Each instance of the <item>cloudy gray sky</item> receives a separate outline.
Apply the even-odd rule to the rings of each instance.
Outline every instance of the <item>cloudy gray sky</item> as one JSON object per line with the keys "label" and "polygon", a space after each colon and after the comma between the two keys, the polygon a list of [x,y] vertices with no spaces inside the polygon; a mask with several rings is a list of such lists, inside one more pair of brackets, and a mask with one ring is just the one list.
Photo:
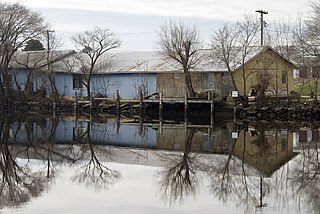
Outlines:
{"label": "cloudy gray sky", "polygon": [[[156,32],[160,25],[165,21],[171,19],[175,21],[182,21],[187,24],[193,25],[197,25],[204,41],[208,42],[210,35],[216,29],[224,22],[240,20],[244,13],[259,16],[255,11],[260,9],[270,12],[264,18],[269,24],[276,20],[291,20],[296,18],[298,13],[305,15],[309,9],[309,0],[203,0],[163,0],[159,1],[151,0],[0,0],[0,2],[19,2],[29,7],[33,10],[39,11],[51,25],[53,30],[62,38],[65,48],[73,48],[72,44],[69,40],[70,36],[75,33],[92,29],[94,26],[105,27],[116,33],[123,42],[121,50],[151,50],[155,48],[155,42],[157,37]],[[272,29],[272,24],[268,26]]]}

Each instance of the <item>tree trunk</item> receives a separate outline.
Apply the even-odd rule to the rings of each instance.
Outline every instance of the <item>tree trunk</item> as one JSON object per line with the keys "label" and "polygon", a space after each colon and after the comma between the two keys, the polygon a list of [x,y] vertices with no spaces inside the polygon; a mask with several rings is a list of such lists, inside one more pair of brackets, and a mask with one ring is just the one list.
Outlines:
{"label": "tree trunk", "polygon": [[51,87],[52,92],[52,96],[53,96],[55,103],[58,99],[58,92],[57,88],[55,84],[55,80],[53,76],[51,75],[53,74],[49,74],[49,79]]}
{"label": "tree trunk", "polygon": [[91,74],[90,74],[87,80],[87,95],[90,100],[91,97]]}
{"label": "tree trunk", "polygon": [[233,89],[237,91],[238,91],[235,80],[234,79],[232,71],[229,71],[229,74],[233,85]]}
{"label": "tree trunk", "polygon": [[7,66],[5,66],[2,75],[3,73],[3,78],[4,92],[4,96],[7,97],[9,96],[10,87],[9,76]]}
{"label": "tree trunk", "polygon": [[195,96],[196,98],[196,94],[193,87],[192,82],[191,76],[189,72],[185,72],[185,83],[188,95],[188,97],[194,98]]}

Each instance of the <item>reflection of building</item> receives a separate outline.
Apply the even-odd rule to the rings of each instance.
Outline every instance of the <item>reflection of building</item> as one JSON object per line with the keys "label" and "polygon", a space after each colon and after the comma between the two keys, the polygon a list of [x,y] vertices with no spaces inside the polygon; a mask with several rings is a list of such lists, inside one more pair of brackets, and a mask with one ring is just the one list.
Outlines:
{"label": "reflection of building", "polygon": [[[227,153],[231,142],[232,142],[231,136],[229,130],[220,128],[213,131],[212,132],[212,128],[208,128],[202,127],[204,128],[187,128],[189,129],[193,129],[196,131],[192,137],[191,152],[206,152],[223,153]],[[188,136],[186,129],[183,124],[181,125],[167,125],[157,132],[157,148],[161,149],[172,150],[184,150],[186,146]]]}
{"label": "reflection of building", "polygon": [[[69,144],[73,142],[80,143],[86,143],[90,142],[94,144],[142,148],[172,150],[180,150],[184,152],[188,137],[191,142],[190,147],[192,152],[208,152],[225,153],[229,151],[229,146],[232,141],[231,136],[228,129],[217,128],[213,131],[212,126],[195,126],[183,124],[164,124],[160,127],[156,124],[143,125],[135,123],[131,124],[127,123],[118,123],[114,120],[109,120],[104,123],[91,122],[87,120],[75,120],[72,118],[60,119],[54,122],[50,120],[43,120],[41,124],[37,122],[24,122],[20,123],[16,122],[10,126],[10,136],[8,142],[16,144],[26,144],[36,142],[41,143],[50,141],[59,144]],[[187,133],[193,133],[189,137]]]}
{"label": "reflection of building", "polygon": [[246,163],[258,170],[261,174],[263,176],[269,177],[282,166],[293,158],[293,157],[298,154],[293,151],[293,133],[291,133],[286,129],[267,131],[260,132],[254,129],[250,129],[247,131],[241,130],[234,149],[234,155],[241,159]]}
{"label": "reflection of building", "polygon": [[294,146],[298,149],[300,149],[302,147],[307,147],[311,146],[315,147],[320,141],[319,130],[317,129],[303,128],[299,128],[301,129],[297,132],[294,132],[293,135],[293,140]]}
{"label": "reflection of building", "polygon": [[42,122],[30,122],[14,123],[10,125],[8,143],[12,144],[39,145],[47,143],[62,144],[67,145],[71,144],[80,145],[88,143],[118,147],[126,147],[142,149],[176,151],[196,153],[201,153],[222,154],[223,157],[235,156],[238,161],[243,163],[248,167],[257,170],[263,176],[269,177],[279,168],[293,158],[296,154],[293,149],[296,141],[301,141],[305,139],[314,139],[319,136],[319,132],[309,132],[305,135],[304,129],[301,132],[301,136],[297,137],[297,133],[291,133],[284,129],[263,131],[252,128],[245,132],[241,129],[235,142],[231,137],[231,132],[228,126],[223,127],[201,126],[189,124],[145,124],[133,123],[135,124],[121,123],[110,119],[103,123],[91,122],[87,120],[75,120],[72,118],[65,118],[54,122],[50,120],[42,120]]}

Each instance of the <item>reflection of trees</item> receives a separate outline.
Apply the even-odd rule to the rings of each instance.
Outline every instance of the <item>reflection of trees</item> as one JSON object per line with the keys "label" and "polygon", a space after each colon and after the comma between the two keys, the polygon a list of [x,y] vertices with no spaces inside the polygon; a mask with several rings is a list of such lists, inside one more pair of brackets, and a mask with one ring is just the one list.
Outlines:
{"label": "reflection of trees", "polygon": [[[243,133],[243,140],[241,149],[242,153],[240,157],[235,157],[235,146],[240,143],[239,139],[230,144],[229,151],[226,159],[225,156],[218,159],[215,167],[208,171],[211,181],[211,190],[219,199],[226,203],[232,201],[249,206],[253,204],[254,205],[262,206],[262,196],[264,196],[269,189],[269,182],[261,177],[252,176],[252,171],[246,162],[245,157],[248,156],[258,162],[263,162],[263,157],[259,152],[261,148],[265,153],[266,149],[265,146],[270,147],[265,144],[266,140],[264,131],[260,133],[256,141],[248,142],[248,133],[246,129],[240,133]],[[256,154],[250,152],[247,147],[248,143],[258,144],[259,150]],[[240,151],[238,147],[238,152]]]}
{"label": "reflection of trees", "polygon": [[159,186],[160,191],[162,191],[162,196],[165,201],[169,201],[170,204],[178,200],[182,202],[184,197],[189,196],[194,196],[197,190],[197,186],[199,183],[199,179],[196,173],[196,169],[200,169],[200,165],[197,161],[196,155],[191,155],[190,153],[192,142],[193,137],[195,133],[195,129],[188,129],[186,133],[185,147],[182,155],[174,153],[165,154],[161,157],[165,163],[165,169],[159,173],[160,177]]}
{"label": "reflection of trees", "polygon": [[93,186],[97,189],[103,189],[101,188],[107,189],[117,181],[120,177],[120,173],[105,166],[99,159],[99,157],[104,156],[108,156],[108,154],[105,150],[99,154],[96,150],[96,146],[92,144],[91,139],[91,122],[89,122],[87,128],[86,132],[81,135],[76,141],[81,142],[81,139],[84,140],[81,150],[83,151],[82,157],[88,157],[89,161],[79,168],[76,173],[73,177],[73,180],[79,183],[83,183],[87,186]]}
{"label": "reflection of trees", "polygon": [[291,174],[293,174],[291,178],[293,184],[292,184],[297,194],[305,196],[305,201],[302,203],[306,203],[312,206],[313,210],[309,212],[311,212],[316,210],[320,211],[320,189],[319,185],[320,179],[320,167],[318,141],[312,144],[302,145],[301,156],[300,162],[296,170]]}
{"label": "reflection of trees", "polygon": [[8,143],[11,133],[10,135],[11,130],[10,129],[11,121],[6,118],[4,123],[0,123],[0,133],[1,137],[0,152],[0,171],[1,175],[0,186],[0,208],[8,206],[17,206],[23,203],[27,202],[33,197],[39,196],[46,186],[46,179],[37,172],[33,172],[27,167],[22,166],[18,163],[10,150]]}

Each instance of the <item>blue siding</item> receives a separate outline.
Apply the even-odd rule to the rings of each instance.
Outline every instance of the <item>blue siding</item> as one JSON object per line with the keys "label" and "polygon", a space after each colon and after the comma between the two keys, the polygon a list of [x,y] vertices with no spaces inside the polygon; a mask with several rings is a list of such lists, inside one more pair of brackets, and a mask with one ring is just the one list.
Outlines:
{"label": "blue siding", "polygon": [[13,86],[12,84],[13,89],[17,90],[18,88],[17,83],[20,87],[22,92],[23,91],[24,91],[26,87],[27,81],[27,77],[29,73],[29,71],[25,70],[14,70],[13,72],[15,76],[17,82],[16,83],[13,79]]}
{"label": "blue siding", "polygon": [[[121,98],[139,98],[139,88],[141,88],[144,96],[152,94],[156,92],[156,77],[157,75],[153,73],[149,74],[144,74],[134,73],[130,74],[126,73],[119,73],[115,74],[105,74],[93,75],[91,81],[91,90],[94,96],[98,95],[108,97],[116,97],[116,91],[119,90]],[[73,89],[73,74],[64,72],[58,72],[54,75],[56,87],[60,96],[74,96],[76,92],[80,96],[87,96],[87,91],[85,87],[78,89]],[[35,92],[42,87],[45,87],[47,94],[51,94],[51,90],[50,83],[45,73],[39,73],[34,72],[32,75],[33,88]],[[27,83],[27,76],[30,71],[26,69],[19,70],[12,70],[16,75],[17,81],[23,91],[24,91]],[[13,88],[17,90],[17,86],[15,82],[13,82]]]}
{"label": "blue siding", "polygon": [[58,92],[60,96],[71,96],[72,92],[74,96],[73,87],[73,82],[72,75],[67,73],[56,73],[55,77],[55,81]]}
{"label": "blue siding", "polygon": [[110,74],[106,75],[97,75],[93,76],[92,81],[92,86],[91,88],[94,95],[99,94],[108,97],[116,97],[116,91],[119,90],[120,96],[123,98],[139,98],[139,88],[142,87],[143,89],[144,96],[151,94],[156,92],[156,74]]}

